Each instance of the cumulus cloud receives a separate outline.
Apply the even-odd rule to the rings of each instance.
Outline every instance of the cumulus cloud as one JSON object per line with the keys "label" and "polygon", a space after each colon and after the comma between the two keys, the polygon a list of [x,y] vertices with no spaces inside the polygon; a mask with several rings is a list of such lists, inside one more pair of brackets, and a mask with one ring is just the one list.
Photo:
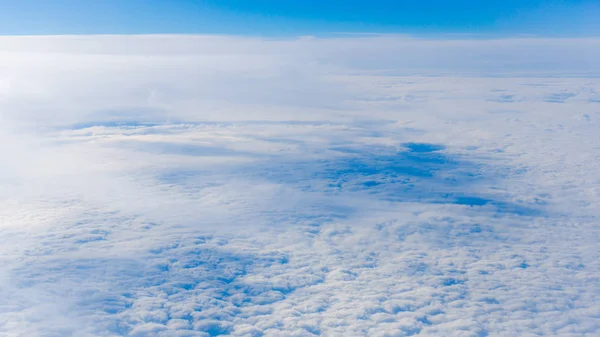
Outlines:
{"label": "cumulus cloud", "polygon": [[438,336],[591,335],[599,332],[597,231],[599,185],[597,140],[600,42],[596,39],[433,40],[399,36],[365,36],[283,39],[212,36],[77,36],[69,37],[0,37],[0,199],[0,260],[0,332],[8,336]]}

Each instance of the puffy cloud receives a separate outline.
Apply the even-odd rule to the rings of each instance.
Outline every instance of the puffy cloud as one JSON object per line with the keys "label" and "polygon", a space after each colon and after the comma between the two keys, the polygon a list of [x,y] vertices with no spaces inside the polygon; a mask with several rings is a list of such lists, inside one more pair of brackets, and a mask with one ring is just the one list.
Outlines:
{"label": "puffy cloud", "polygon": [[432,40],[387,36],[275,40],[216,36],[1,37],[0,80],[1,228],[0,331],[8,336],[307,336],[316,335],[349,336],[508,336],[532,334],[585,336],[598,332],[597,207],[600,178],[597,173],[598,78],[572,76],[583,71],[597,75],[600,47],[595,39]]}

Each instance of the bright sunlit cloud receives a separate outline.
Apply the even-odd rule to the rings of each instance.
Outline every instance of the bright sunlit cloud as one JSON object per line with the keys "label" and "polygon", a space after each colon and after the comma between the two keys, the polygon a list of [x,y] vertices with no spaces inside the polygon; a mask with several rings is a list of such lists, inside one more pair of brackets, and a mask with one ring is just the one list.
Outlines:
{"label": "bright sunlit cloud", "polygon": [[102,36],[0,37],[0,238],[0,334],[11,336],[498,336],[553,335],[590,336],[600,331],[597,315],[599,308],[598,204],[600,176],[597,134],[600,118],[600,40],[591,38],[429,39],[390,35],[272,39],[228,36]]}

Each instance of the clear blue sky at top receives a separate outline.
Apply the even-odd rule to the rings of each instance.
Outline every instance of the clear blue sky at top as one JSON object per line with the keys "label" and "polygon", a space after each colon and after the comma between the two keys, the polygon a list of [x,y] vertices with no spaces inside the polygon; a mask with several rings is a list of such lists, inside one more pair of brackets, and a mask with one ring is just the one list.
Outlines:
{"label": "clear blue sky at top", "polygon": [[422,34],[435,33],[572,35],[570,36],[597,35],[600,31],[600,0],[404,0],[296,0],[225,0],[217,1],[183,0],[0,0],[0,35],[95,34],[232,34],[272,36],[337,33],[395,33]]}

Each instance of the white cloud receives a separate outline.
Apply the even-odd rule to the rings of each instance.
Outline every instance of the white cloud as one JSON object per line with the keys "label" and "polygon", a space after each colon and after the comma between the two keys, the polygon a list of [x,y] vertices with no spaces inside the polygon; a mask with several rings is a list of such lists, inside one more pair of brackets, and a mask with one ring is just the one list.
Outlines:
{"label": "white cloud", "polygon": [[599,184],[597,140],[600,43],[595,39],[430,40],[388,36],[275,40],[212,36],[93,36],[85,37],[0,37],[0,199],[0,262],[0,333],[10,336],[408,336],[508,336],[532,334],[586,336],[599,332],[597,229]]}

